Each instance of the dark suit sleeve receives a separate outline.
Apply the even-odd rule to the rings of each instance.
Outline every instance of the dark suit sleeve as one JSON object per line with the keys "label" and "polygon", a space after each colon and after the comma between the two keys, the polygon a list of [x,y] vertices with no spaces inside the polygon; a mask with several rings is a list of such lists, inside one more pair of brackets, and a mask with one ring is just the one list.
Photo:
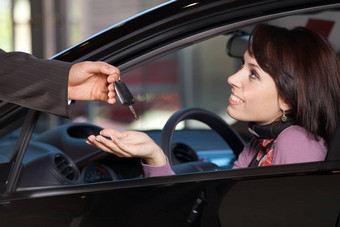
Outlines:
{"label": "dark suit sleeve", "polygon": [[66,117],[71,117],[71,108],[68,104],[68,77],[69,71],[72,65],[71,63],[53,60],[44,60],[38,59],[29,54],[18,52],[11,52],[7,53],[0,49],[0,100],[17,104],[25,107]]}

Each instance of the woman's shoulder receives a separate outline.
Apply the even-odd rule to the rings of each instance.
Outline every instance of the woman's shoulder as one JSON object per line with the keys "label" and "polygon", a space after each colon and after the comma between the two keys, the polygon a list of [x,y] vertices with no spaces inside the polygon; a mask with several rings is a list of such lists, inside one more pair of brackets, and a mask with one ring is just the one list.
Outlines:
{"label": "woman's shoulder", "polygon": [[277,139],[275,143],[275,149],[274,160],[275,164],[282,164],[295,163],[306,162],[319,161],[324,160],[327,150],[323,139],[316,140],[313,136],[309,134],[307,130],[300,126],[294,125],[287,128],[281,132]]}
{"label": "woman's shoulder", "polygon": [[291,125],[285,129],[279,134],[278,139],[288,137],[292,137],[296,136],[303,137],[308,137],[308,131],[304,128],[300,126],[296,125]]}
{"label": "woman's shoulder", "polygon": [[300,143],[308,143],[314,142],[322,144],[324,144],[324,140],[321,138],[320,137],[317,141],[314,137],[314,136],[309,133],[308,132],[306,129],[300,126],[296,125],[292,125],[283,130],[279,135],[277,139],[278,142],[289,142],[296,141]]}

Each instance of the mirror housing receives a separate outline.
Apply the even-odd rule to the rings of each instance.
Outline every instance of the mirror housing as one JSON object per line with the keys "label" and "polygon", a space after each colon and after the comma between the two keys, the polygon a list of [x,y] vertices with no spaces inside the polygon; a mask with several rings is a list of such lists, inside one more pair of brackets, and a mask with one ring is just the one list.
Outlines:
{"label": "mirror housing", "polygon": [[246,51],[248,48],[248,46],[249,34],[245,32],[239,31],[235,31],[232,36],[228,41],[226,47],[226,51],[229,57],[230,56],[231,57],[243,59],[243,56]]}

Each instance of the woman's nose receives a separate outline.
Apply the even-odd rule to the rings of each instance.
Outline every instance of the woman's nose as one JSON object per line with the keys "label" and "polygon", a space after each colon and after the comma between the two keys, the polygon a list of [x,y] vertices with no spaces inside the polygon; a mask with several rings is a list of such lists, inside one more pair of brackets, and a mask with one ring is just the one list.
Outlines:
{"label": "woman's nose", "polygon": [[240,79],[239,81],[237,74],[238,76],[239,71],[234,74],[228,77],[228,84],[233,87],[240,87]]}

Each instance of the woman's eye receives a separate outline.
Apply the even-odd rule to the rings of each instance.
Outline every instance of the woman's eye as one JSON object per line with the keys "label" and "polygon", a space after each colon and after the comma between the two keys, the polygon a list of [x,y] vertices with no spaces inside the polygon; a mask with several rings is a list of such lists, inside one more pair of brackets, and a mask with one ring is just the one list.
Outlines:
{"label": "woman's eye", "polygon": [[250,78],[254,79],[258,79],[259,77],[255,71],[253,70],[251,70]]}

